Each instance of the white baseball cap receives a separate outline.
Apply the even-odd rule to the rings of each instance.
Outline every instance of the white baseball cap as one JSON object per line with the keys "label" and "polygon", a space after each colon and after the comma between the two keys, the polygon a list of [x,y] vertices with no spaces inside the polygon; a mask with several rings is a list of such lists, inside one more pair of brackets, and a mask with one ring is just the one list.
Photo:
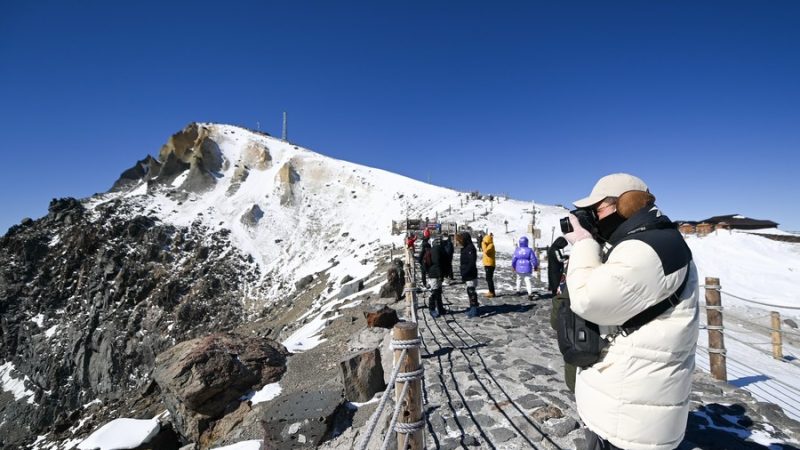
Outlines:
{"label": "white baseball cap", "polygon": [[581,208],[590,206],[600,202],[607,197],[619,197],[624,193],[630,191],[640,191],[649,192],[647,185],[639,178],[629,174],[623,173],[615,173],[603,177],[596,183],[589,196],[573,202],[576,207]]}

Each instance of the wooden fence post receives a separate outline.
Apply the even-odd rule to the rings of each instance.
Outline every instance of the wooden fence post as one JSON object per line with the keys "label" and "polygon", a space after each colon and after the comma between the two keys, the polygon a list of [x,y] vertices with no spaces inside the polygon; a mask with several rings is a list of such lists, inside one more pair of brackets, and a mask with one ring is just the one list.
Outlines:
{"label": "wooden fence post", "polygon": [[727,382],[726,358],[723,334],[723,319],[720,292],[720,282],[718,278],[705,277],[705,293],[707,325],[709,348],[710,371],[713,377],[718,380]]}
{"label": "wooden fence post", "polygon": [[[397,398],[402,394],[404,382],[395,382],[395,402],[402,402],[400,413],[397,419],[398,423],[414,423],[422,420],[422,392],[420,379],[411,380],[405,398]],[[400,366],[400,373],[417,371],[420,367],[420,354],[419,347],[407,349],[405,361],[398,361],[403,350],[394,350],[394,367]],[[414,340],[419,339],[417,323],[412,322],[400,322],[393,327],[393,339],[401,341]],[[406,448],[413,450],[420,450],[425,448],[423,429],[421,428],[409,434]],[[400,449],[406,440],[406,435],[397,432],[397,448]]]}
{"label": "wooden fence post", "polygon": [[779,312],[773,311],[771,313],[771,321],[772,349],[772,353],[774,358],[779,360],[783,359],[782,348],[781,321]]}

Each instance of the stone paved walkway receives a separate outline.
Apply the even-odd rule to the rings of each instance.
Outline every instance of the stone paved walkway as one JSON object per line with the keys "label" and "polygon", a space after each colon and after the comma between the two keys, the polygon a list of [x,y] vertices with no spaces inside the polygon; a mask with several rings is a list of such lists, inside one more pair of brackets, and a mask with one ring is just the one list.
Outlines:
{"label": "stone paved walkway", "polygon": [[495,275],[497,298],[487,299],[482,294],[487,290],[482,272],[479,283],[480,317],[471,319],[466,316],[468,302],[465,285],[459,283],[444,287],[444,300],[451,313],[433,320],[424,304],[428,294],[420,294],[419,327],[423,342],[422,356],[425,369],[424,399],[427,411],[426,447],[444,449],[474,447],[490,449],[553,448],[575,448],[583,437],[577,418],[573,396],[567,389],[563,379],[563,368],[554,333],[549,324],[550,300],[543,286],[537,287],[535,300],[516,293],[509,258],[498,258],[498,271]]}

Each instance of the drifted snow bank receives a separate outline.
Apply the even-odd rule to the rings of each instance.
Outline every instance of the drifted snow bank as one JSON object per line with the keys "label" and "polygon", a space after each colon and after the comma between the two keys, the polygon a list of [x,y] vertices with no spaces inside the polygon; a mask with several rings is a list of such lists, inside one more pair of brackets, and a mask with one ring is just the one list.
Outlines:
{"label": "drifted snow bank", "polygon": [[129,449],[135,448],[147,442],[155,436],[160,431],[160,425],[157,418],[146,420],[122,418],[116,419],[104,425],[93,433],[85,440],[80,443],[77,448],[81,450],[106,450]]}

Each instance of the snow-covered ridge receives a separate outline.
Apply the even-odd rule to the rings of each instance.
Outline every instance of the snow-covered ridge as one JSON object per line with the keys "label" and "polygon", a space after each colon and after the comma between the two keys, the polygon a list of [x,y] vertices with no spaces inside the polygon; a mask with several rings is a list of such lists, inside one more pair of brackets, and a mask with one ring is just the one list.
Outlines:
{"label": "snow-covered ridge", "polygon": [[[483,210],[476,204],[466,204],[466,194],[431,185],[383,170],[334,159],[278,139],[231,125],[199,124],[218,147],[221,160],[213,187],[205,193],[190,192],[182,196],[173,195],[170,189],[148,189],[147,182],[142,181],[118,193],[100,198],[99,202],[122,196],[143,202],[147,212],[175,225],[187,226],[197,221],[212,230],[230,229],[232,243],[261,266],[266,277],[289,284],[306,275],[328,269],[334,282],[347,275],[358,278],[368,275],[375,267],[371,264],[363,264],[381,245],[400,244],[400,238],[390,235],[391,221],[406,217],[443,217],[460,223],[473,222],[482,228],[505,231],[504,220],[509,220],[509,238],[497,240],[499,250],[511,250],[518,237],[526,232],[530,217],[530,203],[513,201],[485,203]],[[540,223],[548,242],[559,217],[565,213],[564,208],[541,206]],[[180,191],[190,173],[188,169],[169,183],[173,190]],[[493,214],[482,217],[490,208]]]}

